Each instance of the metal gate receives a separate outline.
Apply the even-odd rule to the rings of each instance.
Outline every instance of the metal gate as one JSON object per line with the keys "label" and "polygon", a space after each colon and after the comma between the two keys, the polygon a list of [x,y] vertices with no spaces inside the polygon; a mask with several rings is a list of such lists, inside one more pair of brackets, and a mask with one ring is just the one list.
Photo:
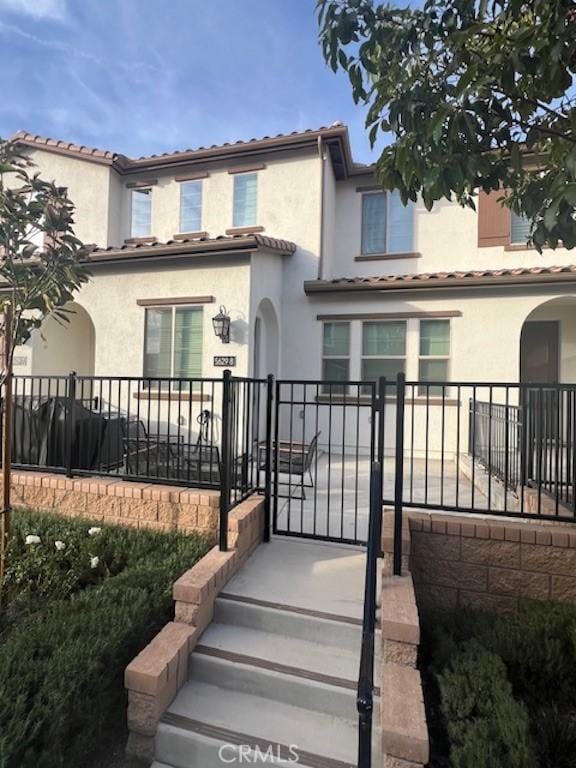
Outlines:
{"label": "metal gate", "polygon": [[370,466],[375,457],[378,413],[375,384],[355,381],[277,380],[275,387],[275,413],[272,446],[272,513],[274,534],[351,544],[367,543],[370,496]]}

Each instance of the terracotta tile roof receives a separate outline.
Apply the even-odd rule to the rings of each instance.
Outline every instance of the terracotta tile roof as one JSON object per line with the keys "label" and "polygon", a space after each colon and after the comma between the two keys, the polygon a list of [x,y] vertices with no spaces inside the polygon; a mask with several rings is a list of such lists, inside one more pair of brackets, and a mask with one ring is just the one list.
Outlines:
{"label": "terracotta tile roof", "polygon": [[246,235],[220,236],[213,238],[206,237],[174,240],[163,242],[127,244],[105,248],[94,246],[87,246],[89,253],[86,259],[93,263],[109,261],[115,261],[133,258],[179,257],[206,255],[216,253],[229,253],[248,252],[260,249],[271,251],[280,255],[294,253],[296,245],[292,242],[259,234]]}
{"label": "terracotta tile roof", "polygon": [[112,163],[118,156],[116,153],[60,140],[41,136],[22,130],[16,133],[12,136],[12,140],[27,145],[32,145],[55,151],[59,150],[68,153],[84,155],[88,158],[102,162],[107,162]]}
{"label": "terracotta tile roof", "polygon": [[314,144],[320,138],[328,143],[335,162],[340,164],[346,173],[355,174],[364,172],[372,167],[354,163],[351,154],[347,127],[338,122],[329,126],[243,140],[205,147],[199,147],[133,158],[117,153],[88,147],[23,131],[18,132],[11,138],[26,146],[37,147],[58,153],[83,157],[88,160],[113,165],[120,174],[127,174],[139,172],[147,168],[205,161],[240,155],[246,155]]}
{"label": "terracotta tile roof", "polygon": [[508,269],[459,271],[392,275],[365,277],[338,278],[331,280],[313,280],[304,282],[306,294],[348,291],[362,291],[409,290],[460,287],[474,287],[488,285],[514,285],[528,283],[563,282],[576,282],[576,265],[567,265],[563,266],[539,267],[524,267]]}

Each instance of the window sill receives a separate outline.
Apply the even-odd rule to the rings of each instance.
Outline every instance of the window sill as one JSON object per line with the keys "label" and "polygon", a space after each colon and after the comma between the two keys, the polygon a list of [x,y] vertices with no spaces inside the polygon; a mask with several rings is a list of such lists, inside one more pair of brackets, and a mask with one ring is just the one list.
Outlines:
{"label": "window sill", "polygon": [[237,235],[241,235],[254,234],[264,232],[264,226],[255,226],[239,227],[235,227],[229,228],[225,230],[226,235],[231,235],[229,236]]}
{"label": "window sill", "polygon": [[150,245],[154,244],[158,242],[156,237],[150,237],[135,237],[127,238],[123,241],[127,245],[134,245],[143,244]]}
{"label": "window sill", "polygon": [[[351,396],[336,395],[332,396],[324,394],[316,396],[316,402],[320,404],[343,405],[367,405],[372,402],[372,398],[368,395],[359,397],[350,395]],[[443,401],[441,396],[431,396],[427,399],[425,396],[414,398],[406,398],[404,402],[408,405],[419,406],[443,406],[457,406],[461,405],[460,400],[453,398],[445,398]],[[385,397],[385,403],[396,403],[397,397]]]}
{"label": "window sill", "polygon": [[193,239],[209,238],[209,233],[205,231],[192,231],[190,232],[179,233],[173,235],[173,240],[177,241],[181,241]]}
{"label": "window sill", "polygon": [[363,261],[378,261],[395,260],[417,258],[421,258],[423,253],[417,252],[399,252],[397,253],[386,253],[364,254],[354,257],[354,261],[360,262]]}
{"label": "window sill", "polygon": [[155,391],[143,390],[145,391],[133,392],[133,398],[137,400],[160,401],[169,401],[176,402],[180,401],[191,402],[203,402],[212,400],[212,396],[208,394],[204,394],[197,392],[178,392],[178,390],[166,391]]}

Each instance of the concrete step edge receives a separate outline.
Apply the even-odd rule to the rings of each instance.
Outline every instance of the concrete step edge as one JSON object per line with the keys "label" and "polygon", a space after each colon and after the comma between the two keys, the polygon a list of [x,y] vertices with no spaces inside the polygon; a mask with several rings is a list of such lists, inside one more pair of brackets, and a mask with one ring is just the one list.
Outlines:
{"label": "concrete step edge", "polygon": [[[216,742],[241,746],[242,745],[252,746],[254,753],[258,747],[259,752],[265,752],[271,748],[274,751],[278,750],[278,754],[284,759],[289,760],[292,754],[288,746],[268,741],[262,738],[234,731],[172,713],[165,713],[161,720],[162,723],[178,728],[191,734],[197,734],[212,739]],[[307,768],[356,768],[353,764],[309,752],[299,752],[298,764]]]}
{"label": "concrete step edge", "polygon": [[296,614],[308,616],[323,620],[327,620],[362,627],[362,619],[309,609],[301,607],[262,600],[255,598],[223,592],[219,595],[219,600],[226,600],[244,603]]}

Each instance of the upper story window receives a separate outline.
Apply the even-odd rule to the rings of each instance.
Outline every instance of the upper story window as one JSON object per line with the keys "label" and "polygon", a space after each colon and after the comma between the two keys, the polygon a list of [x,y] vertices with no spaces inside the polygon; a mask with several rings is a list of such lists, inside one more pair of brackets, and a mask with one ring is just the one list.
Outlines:
{"label": "upper story window", "polygon": [[139,188],[131,190],[131,237],[149,237],[151,233],[151,212],[152,192],[152,188]]}
{"label": "upper story window", "polygon": [[362,254],[409,253],[413,251],[413,213],[414,207],[412,203],[403,206],[399,194],[395,192],[371,192],[362,194]]}
{"label": "upper story window", "polygon": [[180,232],[184,233],[200,231],[202,219],[202,181],[194,180],[180,183]]}
{"label": "upper story window", "polygon": [[518,214],[513,211],[510,212],[511,219],[510,223],[511,239],[511,244],[527,244],[529,240],[530,236],[531,223],[526,217]]}
{"label": "upper story window", "polygon": [[[143,374],[145,378],[179,378],[190,379],[199,378],[202,374],[203,322],[203,311],[201,307],[179,307],[169,307],[147,308],[145,312],[145,341]],[[165,389],[168,385],[164,383],[158,387],[152,380],[152,387]]]}
{"label": "upper story window", "polygon": [[322,378],[331,382],[335,382],[336,386],[324,385],[323,389],[324,393],[343,393],[344,387],[336,382],[346,382],[350,379],[350,322],[326,322],[323,326]]}
{"label": "upper story window", "polygon": [[257,224],[257,173],[245,173],[234,175],[233,227],[243,227],[252,226]]}
{"label": "upper story window", "polygon": [[398,373],[406,371],[406,321],[371,321],[362,323],[362,353],[361,376],[363,381],[374,382],[382,376],[389,380],[395,380]]}

